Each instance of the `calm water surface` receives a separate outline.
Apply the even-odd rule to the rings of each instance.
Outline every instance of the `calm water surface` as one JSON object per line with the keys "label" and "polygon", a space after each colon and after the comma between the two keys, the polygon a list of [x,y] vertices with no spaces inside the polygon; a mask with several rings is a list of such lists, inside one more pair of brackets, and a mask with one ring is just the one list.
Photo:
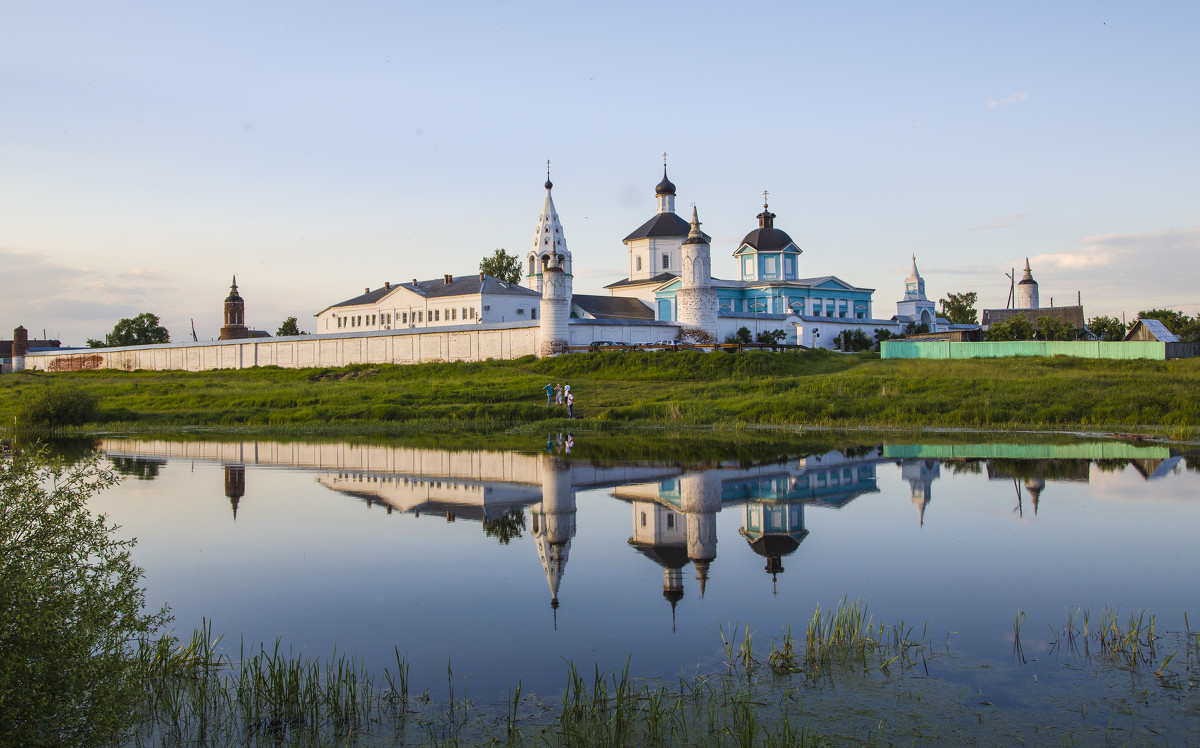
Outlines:
{"label": "calm water surface", "polygon": [[1035,660],[1048,649],[1048,626],[1065,623],[1067,608],[1145,610],[1157,615],[1158,629],[1183,630],[1185,611],[1200,621],[1194,585],[1200,565],[1200,483],[1195,460],[1166,447],[1111,442],[1069,445],[883,445],[753,466],[591,462],[574,458],[554,439],[527,452],[459,451],[342,443],[174,442],[109,439],[100,444],[108,459],[130,478],[93,502],[137,542],[134,560],[145,568],[149,605],[170,604],[181,635],[208,619],[235,656],[239,640],[274,643],[315,656],[349,652],[377,670],[394,663],[394,646],[412,665],[412,681],[436,694],[446,689],[448,665],[460,694],[499,699],[520,679],[525,689],[550,694],[562,688],[565,661],[619,671],[627,661],[638,676],[669,676],[714,670],[724,656],[717,629],[749,628],[763,648],[789,624],[799,635],[814,610],[861,598],[877,622],[929,626],[937,643],[967,656],[1011,662],[1013,615],[1025,612],[1024,651]]}

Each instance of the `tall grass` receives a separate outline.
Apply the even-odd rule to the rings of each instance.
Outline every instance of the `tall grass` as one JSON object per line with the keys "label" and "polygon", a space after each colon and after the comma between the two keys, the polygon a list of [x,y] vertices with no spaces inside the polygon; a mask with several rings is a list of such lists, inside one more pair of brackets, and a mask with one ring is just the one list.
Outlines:
{"label": "tall grass", "polygon": [[385,424],[430,430],[498,431],[522,424],[566,424],[564,408],[546,408],[542,388],[548,381],[569,382],[576,395],[576,414],[591,423],[698,425],[725,424],[905,428],[925,426],[988,429],[1066,429],[1146,431],[1184,438],[1200,435],[1200,361],[1112,361],[1032,358],[954,361],[886,361],[821,351],[776,353],[755,351],[731,355],[685,351],[583,354],[544,359],[411,365],[357,365],[334,370],[262,368],[195,373],[97,371],[57,374],[27,372],[0,377],[0,422],[9,423],[17,406],[47,381],[66,382],[102,400],[91,421],[104,426],[256,426],[283,430],[313,428],[369,429]]}

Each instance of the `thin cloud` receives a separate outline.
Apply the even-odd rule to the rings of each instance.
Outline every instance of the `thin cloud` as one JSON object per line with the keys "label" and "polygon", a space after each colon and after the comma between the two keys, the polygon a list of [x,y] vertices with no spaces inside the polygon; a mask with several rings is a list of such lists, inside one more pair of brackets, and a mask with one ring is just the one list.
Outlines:
{"label": "thin cloud", "polygon": [[999,99],[990,99],[986,105],[988,109],[993,109],[1003,105],[1015,103],[1022,103],[1028,100],[1029,96],[1026,92],[1019,91]]}
{"label": "thin cloud", "polygon": [[1007,214],[999,221],[989,224],[972,227],[970,230],[978,230],[1002,228],[1011,226],[1026,215],[1022,213]]}

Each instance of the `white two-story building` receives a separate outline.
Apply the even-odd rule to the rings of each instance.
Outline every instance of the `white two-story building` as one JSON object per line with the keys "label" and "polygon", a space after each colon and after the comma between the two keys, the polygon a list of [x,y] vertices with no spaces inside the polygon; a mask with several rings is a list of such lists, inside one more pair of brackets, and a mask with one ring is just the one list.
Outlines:
{"label": "white two-story building", "polygon": [[317,313],[317,333],[355,332],[537,320],[541,294],[523,286],[480,273],[468,276],[445,276],[441,279],[397,284],[386,283],[378,289],[366,288],[362,294],[326,308]]}

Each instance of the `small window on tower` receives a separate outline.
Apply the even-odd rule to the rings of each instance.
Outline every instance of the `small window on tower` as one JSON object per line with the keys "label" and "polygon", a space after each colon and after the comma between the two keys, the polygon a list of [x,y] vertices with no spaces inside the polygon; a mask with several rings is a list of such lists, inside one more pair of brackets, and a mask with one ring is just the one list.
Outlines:
{"label": "small window on tower", "polygon": [[639,255],[636,259],[636,270],[641,272],[642,268],[642,259]]}
{"label": "small window on tower", "polygon": [[670,268],[669,262],[669,258],[670,260],[669,254],[662,254],[662,269],[666,270]]}

